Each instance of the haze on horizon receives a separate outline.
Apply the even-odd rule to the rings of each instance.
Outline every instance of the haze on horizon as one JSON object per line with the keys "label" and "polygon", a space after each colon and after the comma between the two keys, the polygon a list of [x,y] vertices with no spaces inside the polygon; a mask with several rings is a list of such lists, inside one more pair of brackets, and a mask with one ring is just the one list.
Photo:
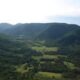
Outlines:
{"label": "haze on horizon", "polygon": [[0,23],[9,23],[13,24],[20,23],[37,23],[41,22],[39,23],[52,22],[60,22],[71,23],[80,24],[80,0],[0,0]]}

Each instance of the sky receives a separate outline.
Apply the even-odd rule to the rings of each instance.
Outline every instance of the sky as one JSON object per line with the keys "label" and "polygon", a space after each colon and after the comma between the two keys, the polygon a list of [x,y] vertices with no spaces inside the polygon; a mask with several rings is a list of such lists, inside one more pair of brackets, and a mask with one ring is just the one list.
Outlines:
{"label": "sky", "polygon": [[62,22],[80,24],[79,19],[80,21],[80,0],[0,0],[0,23],[9,23],[13,24],[20,23],[34,23],[38,22],[42,23],[43,21],[43,23],[48,22]]}

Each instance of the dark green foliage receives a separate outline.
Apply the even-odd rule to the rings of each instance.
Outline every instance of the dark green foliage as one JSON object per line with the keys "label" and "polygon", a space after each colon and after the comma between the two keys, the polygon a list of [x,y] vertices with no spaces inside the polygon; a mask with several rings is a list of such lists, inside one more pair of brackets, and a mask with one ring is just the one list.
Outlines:
{"label": "dark green foliage", "polygon": [[63,78],[64,77],[68,79],[75,80],[79,80],[80,76],[80,69],[75,69],[73,70],[72,70],[68,72],[63,74]]}
{"label": "dark green foliage", "polygon": [[58,41],[58,43],[64,46],[75,45],[79,45],[80,43],[80,29],[76,29],[78,30],[71,31],[71,32],[66,34],[62,39]]}
{"label": "dark green foliage", "polygon": [[79,29],[79,26],[75,25],[71,25],[62,23],[54,23],[49,25],[51,26],[37,37],[39,38],[37,39],[41,40],[52,41],[53,40],[60,39],[64,36],[71,31],[76,30],[74,29]]}
{"label": "dark green foliage", "polygon": [[[36,73],[38,68],[37,69],[38,64],[36,60],[32,59],[32,55],[36,55],[37,53],[37,52],[32,50],[21,43],[13,41],[9,39],[4,37],[5,36],[0,36],[0,79],[3,80],[15,80],[13,79],[18,80],[20,80],[20,78],[25,80],[26,78],[27,77],[22,77],[24,76],[21,77],[22,74],[19,73],[19,75],[16,71],[16,66],[17,66],[27,63],[29,67],[30,66],[34,67],[32,68],[28,71],[29,72],[24,74],[27,76],[30,72],[29,79],[31,76],[35,76],[32,74],[35,74]],[[28,79],[28,76],[27,78]]]}
{"label": "dark green foliage", "polygon": [[64,62],[60,59],[55,59],[54,62],[49,60],[45,61],[43,62],[45,63],[41,63],[40,66],[40,70],[44,72],[47,72],[45,71],[49,72],[53,72],[58,73],[67,72],[68,70],[68,69],[64,64]]}
{"label": "dark green foliage", "polygon": [[42,24],[38,23],[33,23],[29,24],[25,23],[26,24],[20,24],[14,25],[14,27],[8,29],[4,32],[2,32],[12,36],[17,37],[19,39],[27,39],[30,40],[28,39],[32,40],[33,39],[46,29],[47,29],[48,26],[49,28],[48,24],[40,23]]}
{"label": "dark green foliage", "polygon": [[[1,32],[12,36],[13,37],[6,36],[8,35],[0,34],[0,80],[79,80],[80,78],[80,27],[76,25],[60,23],[42,23],[44,24],[38,23],[35,23],[31,24],[18,24],[11,28],[10,27],[11,25],[6,26],[9,28],[6,28],[2,31]],[[57,79],[53,76],[52,78],[46,76],[40,75],[37,73],[41,71],[41,72],[45,72],[56,73],[55,75],[58,73],[63,75],[63,77],[59,79]],[[39,47],[45,46],[45,50],[46,48],[48,49],[51,47],[57,47],[59,48],[58,51],[42,51],[32,50],[32,47],[36,46]],[[74,67],[70,66],[73,65],[74,65]]]}
{"label": "dark green foliage", "polygon": [[68,33],[76,29],[79,29],[80,27],[77,25],[72,24],[60,23],[33,23],[29,24],[25,23],[26,24],[18,24],[11,26],[11,28],[4,29],[6,30],[1,32],[3,33],[7,33],[6,34],[19,38],[17,39],[25,39],[32,40],[33,39],[38,40],[42,40],[49,41],[49,42],[54,40],[57,39],[61,39],[64,35],[65,37],[66,33]]}

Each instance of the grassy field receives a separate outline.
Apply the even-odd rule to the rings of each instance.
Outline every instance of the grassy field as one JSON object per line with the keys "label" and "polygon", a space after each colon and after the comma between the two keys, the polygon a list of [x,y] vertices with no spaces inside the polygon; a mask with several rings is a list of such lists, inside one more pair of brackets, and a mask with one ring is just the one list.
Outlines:
{"label": "grassy field", "polygon": [[[59,53],[55,53],[58,51],[58,47],[51,47],[41,46],[43,47],[39,46],[41,47],[37,46],[33,46],[32,49],[38,51],[42,52],[44,54],[41,56],[33,56],[33,58],[38,60],[43,59],[50,59],[48,60],[52,59],[53,61],[51,62],[54,63],[56,62],[53,60],[59,59],[61,58],[59,57],[64,58],[68,57],[67,56],[58,54]],[[38,72],[38,74],[43,76],[46,77],[44,76],[51,78],[59,79],[63,79],[64,80],[63,74],[61,73],[47,72]],[[64,60],[63,62],[65,66],[66,64],[66,68],[67,66],[70,70],[75,69],[75,65],[73,63],[69,62],[68,62]],[[40,64],[44,64],[46,62],[44,61],[40,61]],[[49,51],[54,51],[50,54],[49,52],[48,54]],[[47,52],[47,55],[46,53]]]}
{"label": "grassy field", "polygon": [[61,73],[57,73],[45,72],[41,72],[37,73],[40,74],[44,76],[46,76],[52,78],[53,78],[53,77],[57,79],[61,79],[62,78],[62,74]]}
{"label": "grassy field", "polygon": [[22,74],[28,71],[29,68],[26,66],[28,64],[21,64],[23,65],[16,66],[16,72],[22,73]]}
{"label": "grassy field", "polygon": [[33,58],[38,60],[42,58],[47,59],[57,59],[58,57],[58,55],[45,55],[45,54],[42,56],[33,56]]}
{"label": "grassy field", "polygon": [[73,63],[64,61],[64,64],[70,69],[75,69],[75,65]]}
{"label": "grassy field", "polygon": [[38,51],[44,52],[45,51],[57,51],[58,49],[58,47],[49,47],[43,46],[39,47],[37,46],[33,46],[32,49]]}

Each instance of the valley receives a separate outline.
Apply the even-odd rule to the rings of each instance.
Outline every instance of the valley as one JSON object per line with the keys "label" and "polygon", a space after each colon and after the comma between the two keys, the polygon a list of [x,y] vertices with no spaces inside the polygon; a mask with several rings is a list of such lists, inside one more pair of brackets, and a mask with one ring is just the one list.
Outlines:
{"label": "valley", "polygon": [[4,29],[2,29],[3,25],[1,24],[0,23],[0,27],[2,30],[0,32],[0,80],[80,80],[80,27],[79,25],[63,23],[33,23],[29,24],[25,23],[26,24],[21,24],[11,25],[5,24],[4,27],[5,25]]}

